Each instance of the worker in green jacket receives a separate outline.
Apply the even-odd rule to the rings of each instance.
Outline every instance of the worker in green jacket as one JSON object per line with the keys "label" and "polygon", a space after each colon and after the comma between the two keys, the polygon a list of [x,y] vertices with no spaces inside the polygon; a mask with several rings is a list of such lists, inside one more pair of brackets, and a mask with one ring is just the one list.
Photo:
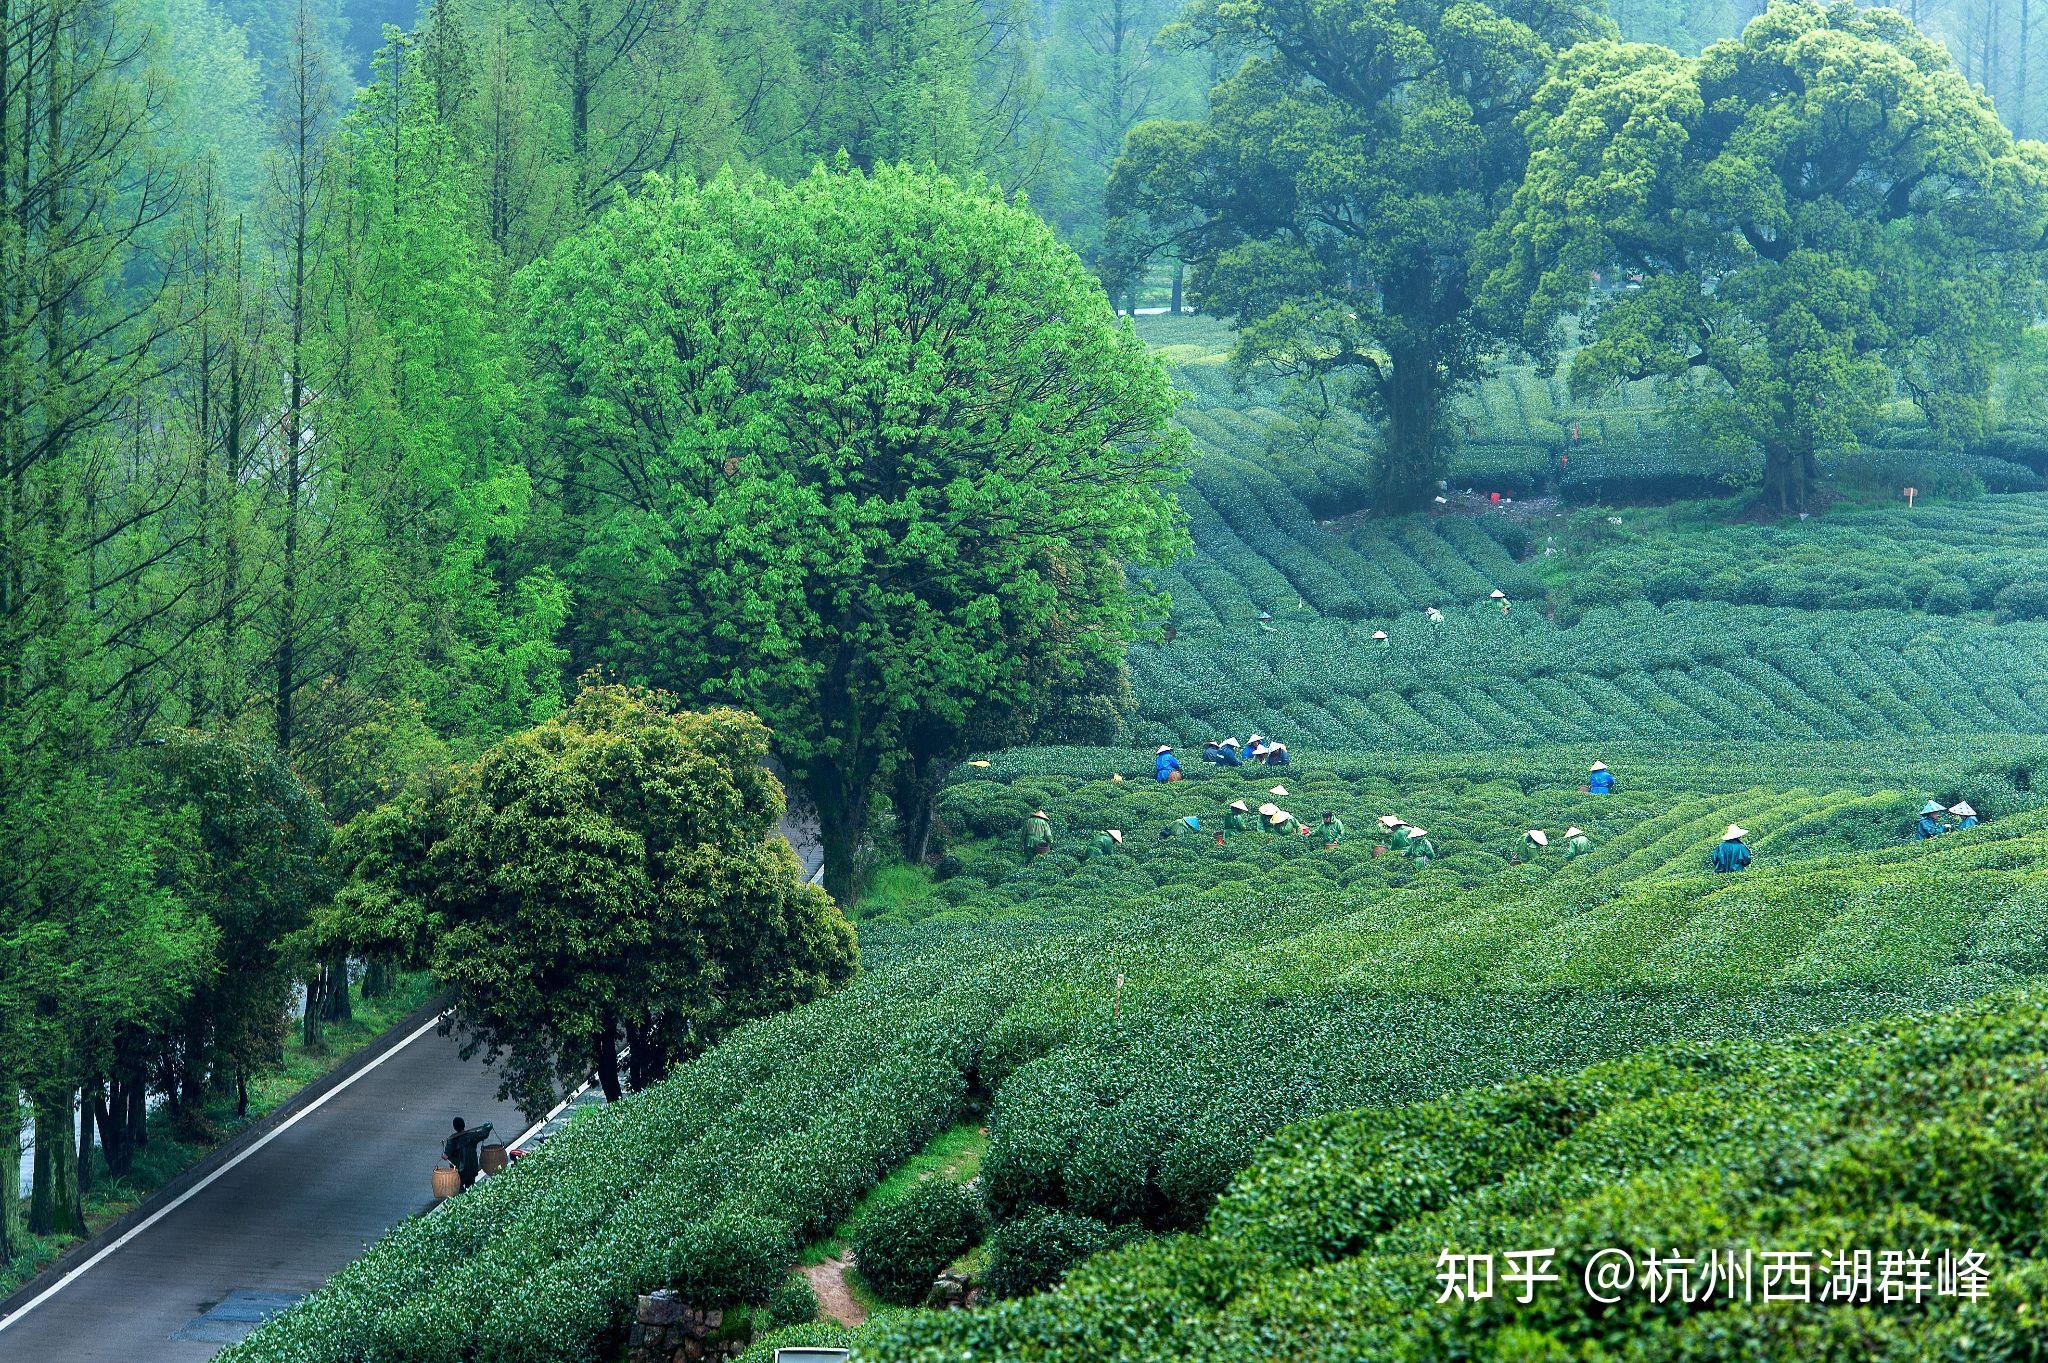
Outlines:
{"label": "worker in green jacket", "polygon": [[1305,830],[1299,820],[1289,812],[1276,808],[1272,814],[1268,816],[1267,821],[1269,831],[1278,835],[1299,837]]}
{"label": "worker in green jacket", "polygon": [[1523,859],[1533,861],[1548,847],[1549,841],[1546,831],[1539,829],[1530,829],[1525,834],[1525,842],[1522,854]]}
{"label": "worker in green jacket", "polygon": [[1426,865],[1433,861],[1438,854],[1424,829],[1404,825],[1404,829],[1408,836],[1404,845],[1404,854],[1419,865]]}
{"label": "worker in green jacket", "polygon": [[1582,830],[1574,826],[1567,829],[1564,835],[1563,858],[1568,861],[1590,851],[1590,842]]}
{"label": "worker in green jacket", "polygon": [[1230,802],[1221,826],[1216,833],[1216,841],[1219,846],[1224,844],[1228,833],[1239,833],[1248,831],[1251,825],[1249,806],[1241,799]]}
{"label": "worker in green jacket", "polygon": [[1051,850],[1053,839],[1048,815],[1041,809],[1033,812],[1024,824],[1022,840],[1024,854],[1029,858],[1043,855]]}
{"label": "worker in green jacket", "polygon": [[1085,856],[1086,860],[1093,861],[1109,857],[1123,843],[1123,836],[1120,830],[1110,829],[1099,832]]}
{"label": "worker in green jacket", "polygon": [[1338,846],[1344,835],[1345,829],[1343,824],[1332,811],[1325,811],[1322,816],[1321,831],[1324,838],[1326,849],[1332,849]]}
{"label": "worker in green jacket", "polygon": [[1390,813],[1380,816],[1378,822],[1382,830],[1382,835],[1389,850],[1397,854],[1404,854],[1409,841],[1407,825],[1395,814]]}

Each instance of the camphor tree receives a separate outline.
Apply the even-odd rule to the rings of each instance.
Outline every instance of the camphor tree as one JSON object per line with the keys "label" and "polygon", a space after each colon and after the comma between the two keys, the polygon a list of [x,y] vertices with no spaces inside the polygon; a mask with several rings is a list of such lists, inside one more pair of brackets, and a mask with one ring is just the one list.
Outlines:
{"label": "camphor tree", "polygon": [[1088,270],[1035,216],[985,187],[887,166],[871,174],[820,170],[791,186],[726,174],[701,188],[657,184],[527,271],[524,304],[562,445],[555,467],[590,477],[578,530],[578,650],[687,694],[747,705],[773,728],[777,754],[821,816],[828,890],[847,903],[874,799],[904,764],[944,756],[1038,707],[1092,659],[1119,659],[1134,622],[1121,565],[1168,555],[1183,538],[1171,493],[1185,437],[1170,424],[1177,397],[1161,366],[1114,316]]}
{"label": "camphor tree", "polygon": [[811,886],[778,826],[785,802],[773,776],[762,766],[769,735],[756,718],[735,710],[677,713],[669,695],[613,685],[588,687],[556,718],[496,744],[441,790],[417,793],[359,818],[341,844],[352,878],[324,935],[428,964],[459,991],[455,1025],[500,1068],[504,1091],[529,1111],[544,1110],[554,1087],[595,1071],[608,1099],[660,1078],[671,1062],[694,1055],[737,1024],[816,998],[850,978],[857,965],[853,930],[822,890]]}
{"label": "camphor tree", "polygon": [[1447,398],[1478,376],[1495,341],[1474,306],[1470,257],[1474,241],[1522,177],[1527,152],[1519,123],[1555,49],[1612,31],[1594,5],[1546,0],[1441,3],[1437,0],[1198,0],[1183,22],[1199,42],[1243,46],[1253,55],[1212,93],[1207,123],[1153,122],[1134,128],[1110,185],[1111,215],[1191,263],[1202,307],[1233,318],[1240,329],[1235,359],[1240,366],[1266,366],[1325,388],[1380,420],[1384,450],[1374,485],[1378,507],[1394,511],[1424,500],[1445,464]]}
{"label": "camphor tree", "polygon": [[[1857,433],[1900,388],[1917,399],[1936,430],[1958,439],[1979,422],[1992,369],[2037,303],[2048,201],[2048,148],[2015,141],[1941,50],[1895,13],[1840,4],[1777,3],[1734,39],[1687,60],[1661,48],[1597,42],[1565,54],[1525,121],[1533,148],[1527,177],[1484,247],[1487,304],[1514,321],[1532,352],[1550,354],[1565,314],[1585,310],[1584,343],[1571,362],[1571,383],[1580,392],[1647,376],[1697,379],[1702,428],[1740,440],[1764,457],[1764,502],[1779,513],[1802,509],[1814,494],[1818,456],[1854,448]],[[1588,278],[1617,264],[1641,275],[1640,287],[1602,293],[1587,305]]]}

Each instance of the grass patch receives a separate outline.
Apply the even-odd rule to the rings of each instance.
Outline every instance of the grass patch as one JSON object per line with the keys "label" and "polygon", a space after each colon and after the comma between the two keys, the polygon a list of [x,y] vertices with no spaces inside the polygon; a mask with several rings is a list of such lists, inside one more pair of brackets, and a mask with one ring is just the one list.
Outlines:
{"label": "grass patch", "polygon": [[[985,1128],[974,1123],[962,1123],[938,1134],[925,1148],[892,1171],[858,1203],[831,1234],[806,1247],[799,1262],[812,1266],[834,1257],[843,1257],[853,1228],[863,1216],[901,1200],[917,1185],[935,1179],[963,1184],[977,1177],[989,1142]],[[887,1309],[887,1305],[872,1297],[865,1284],[857,1281],[857,1271],[847,1274],[850,1289],[868,1310]]]}
{"label": "grass patch", "polygon": [[935,882],[928,868],[903,862],[894,862],[874,869],[869,875],[856,908],[858,917],[900,917],[911,920],[920,917],[936,905]]}
{"label": "grass patch", "polygon": [[[431,998],[437,986],[426,972],[399,975],[390,994],[372,1000],[355,999],[352,1020],[325,1026],[317,1053],[305,1050],[299,1027],[290,1029],[279,1065],[250,1078],[248,1114],[237,1116],[232,1091],[211,1102],[205,1117],[219,1137],[212,1141],[181,1140],[175,1135],[170,1114],[162,1109],[150,1114],[148,1145],[136,1151],[129,1174],[115,1179],[97,1149],[93,1152],[95,1176],[81,1199],[89,1238],[126,1213],[193,1164],[290,1099],[296,1093],[390,1029],[393,1024]],[[20,1223],[27,1210],[25,1198],[11,1208],[16,1256],[0,1266],[0,1298],[12,1293],[55,1259],[81,1241],[79,1236],[30,1236]],[[0,1176],[15,1177],[11,1163]]]}

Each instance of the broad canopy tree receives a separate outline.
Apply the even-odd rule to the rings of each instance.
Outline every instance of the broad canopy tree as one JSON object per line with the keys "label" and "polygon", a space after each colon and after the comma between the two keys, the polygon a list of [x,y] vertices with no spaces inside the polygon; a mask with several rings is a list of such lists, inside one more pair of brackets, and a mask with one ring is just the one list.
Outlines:
{"label": "broad canopy tree", "polygon": [[[1980,421],[1993,366],[2035,311],[2048,210],[2048,148],[2016,141],[1941,50],[1893,11],[1807,2],[1774,4],[1739,36],[1688,60],[1660,47],[1595,42],[1564,54],[1524,121],[1532,147],[1528,175],[1483,247],[1486,302],[1536,355],[1554,354],[1566,315],[1584,311],[1583,344],[1571,360],[1571,384],[1581,393],[1650,375],[1695,383],[1703,429],[1730,434],[1763,456],[1765,505],[1780,513],[1800,510],[1813,497],[1820,455],[1853,449],[1859,431],[1901,390],[1917,399],[1937,431],[1961,439]],[[1640,275],[1640,285],[1587,296],[1590,276],[1619,268]]]}
{"label": "broad canopy tree", "polygon": [[870,174],[822,169],[790,186],[725,174],[701,188],[656,183],[525,274],[524,307],[563,442],[556,476],[584,482],[576,559],[581,653],[694,697],[745,705],[772,726],[777,755],[821,816],[828,889],[843,903],[855,893],[855,859],[878,794],[907,767],[928,771],[980,736],[1029,720],[1059,687],[1097,661],[1120,660],[1135,614],[1122,565],[1164,559],[1184,538],[1172,493],[1185,437],[1170,423],[1178,398],[1159,363],[1114,316],[1087,269],[1033,214],[987,187],[886,166]]}
{"label": "broad canopy tree", "polygon": [[1497,341],[1476,309],[1470,257],[1475,241],[1521,178],[1527,152],[1519,123],[1556,49],[1612,31],[1595,5],[1570,0],[1196,0],[1183,23],[1195,41],[1252,53],[1213,93],[1207,122],[1152,121],[1133,130],[1110,184],[1110,213],[1154,249],[1167,247],[1194,266],[1192,283],[1204,309],[1233,318],[1239,330],[1235,360],[1315,384],[1380,422],[1383,450],[1375,481],[1375,504],[1391,512],[1425,501],[1447,460],[1447,400],[1479,376]]}
{"label": "broad canopy tree", "polygon": [[764,765],[768,733],[754,716],[731,710],[678,712],[671,695],[614,685],[587,687],[560,716],[495,745],[438,789],[422,788],[355,821],[340,844],[352,881],[338,898],[331,935],[427,965],[457,989],[456,1025],[500,1070],[503,1091],[529,1111],[544,1110],[556,1088],[595,1071],[608,1099],[645,1085],[740,1023],[817,998],[851,977],[857,962],[853,930],[823,891],[809,883],[780,829],[783,793]]}

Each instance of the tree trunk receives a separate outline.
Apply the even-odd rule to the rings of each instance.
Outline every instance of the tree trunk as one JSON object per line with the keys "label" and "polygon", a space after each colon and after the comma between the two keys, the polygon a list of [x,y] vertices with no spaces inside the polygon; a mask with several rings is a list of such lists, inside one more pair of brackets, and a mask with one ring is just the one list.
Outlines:
{"label": "tree trunk", "polygon": [[325,978],[324,1022],[349,1022],[353,1017],[348,982],[348,959],[345,953],[327,963],[323,971]]}
{"label": "tree trunk", "polygon": [[1183,287],[1185,268],[1185,261],[1175,260],[1173,268],[1171,286],[1171,298],[1170,309],[1173,316],[1181,315],[1183,304]]}
{"label": "tree trunk", "polygon": [[855,795],[845,789],[837,779],[827,777],[806,782],[806,788],[818,816],[821,848],[823,855],[823,887],[841,907],[850,907],[858,900],[858,855],[865,839],[870,803],[865,794]]}
{"label": "tree trunk", "polygon": [[1388,374],[1380,389],[1387,414],[1382,433],[1383,450],[1373,492],[1374,508],[1383,514],[1411,509],[1428,501],[1442,466],[1442,422],[1443,382],[1434,356],[1423,348],[1406,348],[1392,352]]}
{"label": "tree trunk", "polygon": [[116,1178],[126,1175],[132,1167],[132,1151],[127,1140],[125,1112],[126,1095],[129,1082],[115,1074],[109,1076],[107,1093],[103,1099],[96,1098],[93,1107],[93,1120],[98,1129],[100,1146],[109,1173]]}
{"label": "tree trunk", "polygon": [[894,783],[894,792],[901,850],[905,860],[914,865],[921,864],[928,857],[934,803],[937,793],[949,770],[949,765],[932,756],[913,752],[909,761],[900,768]]}
{"label": "tree trunk", "polygon": [[95,1128],[93,1113],[99,1102],[99,1078],[95,1075],[81,1091],[78,1116],[76,1179],[81,1196],[91,1188],[94,1175],[93,1155]]}
{"label": "tree trunk", "polygon": [[19,1099],[10,1076],[0,1072],[0,1265],[11,1261],[14,1251],[11,1235],[14,1202],[17,1194],[20,1157],[20,1112]]}
{"label": "tree trunk", "polygon": [[34,1116],[35,1149],[28,1228],[32,1234],[84,1234],[84,1222],[79,1203],[74,1161],[71,1100],[68,1092],[62,1101],[41,1101],[36,1104]]}
{"label": "tree trunk", "polygon": [[1762,503],[1780,515],[1792,515],[1805,509],[1810,501],[1818,478],[1817,461],[1811,451],[1772,446],[1767,448]]}
{"label": "tree trunk", "polygon": [[593,1038],[593,1056],[597,1078],[607,1102],[617,1102],[622,1095],[616,1024],[610,1014],[606,1014],[600,1030]]}
{"label": "tree trunk", "polygon": [[366,969],[361,991],[362,997],[366,1001],[387,996],[392,991],[392,969],[388,959],[380,953],[369,956],[366,965]]}
{"label": "tree trunk", "polygon": [[322,1021],[325,1006],[324,991],[325,965],[315,964],[306,977],[306,994],[302,1025],[302,1047],[310,1053],[318,1053],[323,1046]]}
{"label": "tree trunk", "polygon": [[148,1144],[147,1109],[147,1086],[139,1069],[137,1073],[128,1086],[126,1096],[127,1148],[132,1151],[144,1149]]}

